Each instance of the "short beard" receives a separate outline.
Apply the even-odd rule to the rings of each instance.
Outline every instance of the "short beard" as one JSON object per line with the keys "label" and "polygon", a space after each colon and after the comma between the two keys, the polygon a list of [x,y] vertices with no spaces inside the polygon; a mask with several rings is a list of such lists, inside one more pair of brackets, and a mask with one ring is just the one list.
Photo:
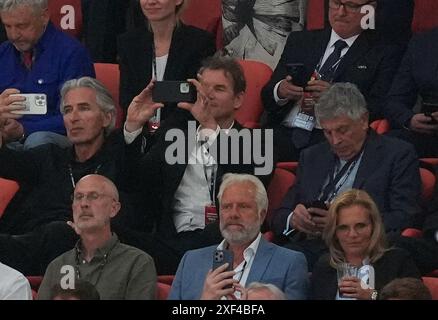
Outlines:
{"label": "short beard", "polygon": [[226,227],[221,227],[221,233],[224,239],[230,244],[234,244],[239,245],[251,242],[255,239],[260,231],[260,226],[256,225],[252,225],[254,226],[248,226],[243,229],[244,230],[238,231],[228,231]]}

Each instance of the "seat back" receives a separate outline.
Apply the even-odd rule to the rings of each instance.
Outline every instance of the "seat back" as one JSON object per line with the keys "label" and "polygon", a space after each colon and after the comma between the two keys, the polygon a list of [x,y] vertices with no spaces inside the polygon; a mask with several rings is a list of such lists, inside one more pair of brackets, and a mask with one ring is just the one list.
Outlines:
{"label": "seat back", "polygon": [[160,275],[157,277],[157,281],[161,283],[167,284],[171,286],[175,277],[175,275]]}
{"label": "seat back", "polygon": [[156,297],[157,300],[167,300],[169,294],[171,289],[171,285],[165,283],[159,282],[157,282],[157,286]]}
{"label": "seat back", "polygon": [[273,177],[268,187],[267,192],[269,203],[267,216],[266,221],[270,222],[274,210],[278,208],[281,204],[284,197],[288,191],[290,187],[294,184],[296,179],[295,175],[291,172],[287,170],[277,167],[275,169]]}
{"label": "seat back", "polygon": [[261,90],[270,79],[272,74],[272,69],[264,63],[252,60],[238,60],[243,70],[247,85],[243,103],[241,107],[237,111],[235,117],[236,120],[245,127],[256,128],[260,126],[259,123],[260,118],[264,110],[263,104],[261,98]]}
{"label": "seat back", "polygon": [[319,30],[324,28],[325,20],[325,7],[324,0],[308,0],[307,5],[306,22],[307,30]]}
{"label": "seat back", "polygon": [[74,37],[79,39],[81,35],[82,29],[82,9],[81,0],[50,0],[48,3],[49,13],[50,11],[51,20],[57,28],[69,34]]}
{"label": "seat back", "polygon": [[429,290],[432,296],[433,301],[434,300],[438,300],[438,278],[430,277],[422,277],[423,282]]}
{"label": "seat back", "polygon": [[190,0],[187,6],[182,13],[181,19],[185,24],[194,26],[207,31],[213,34],[216,38],[216,42],[217,48],[222,48],[222,21],[221,17],[222,13],[222,9],[221,0]]}
{"label": "seat back", "polygon": [[0,178],[0,218],[3,214],[5,209],[11,200],[19,189],[19,187],[18,183],[12,180],[4,179],[5,178]]}
{"label": "seat back", "polygon": [[379,134],[383,134],[389,131],[390,129],[390,125],[388,120],[384,119],[379,119],[381,120],[376,120],[371,123],[370,126],[373,129]]}
{"label": "seat back", "polygon": [[96,75],[96,79],[100,81],[107,88],[111,94],[116,105],[116,109],[117,113],[116,118],[116,128],[120,128],[122,124],[124,118],[123,111],[119,105],[119,91],[120,73],[118,64],[102,63],[94,63],[94,66]]}
{"label": "seat back", "polygon": [[436,176],[429,170],[424,168],[420,168],[420,173],[422,185],[422,196],[423,200],[431,200],[435,189],[436,180]]}
{"label": "seat back", "polygon": [[438,27],[438,18],[437,20],[438,12],[438,1],[434,0],[415,0],[414,14],[412,23],[411,28],[414,33],[422,32]]}

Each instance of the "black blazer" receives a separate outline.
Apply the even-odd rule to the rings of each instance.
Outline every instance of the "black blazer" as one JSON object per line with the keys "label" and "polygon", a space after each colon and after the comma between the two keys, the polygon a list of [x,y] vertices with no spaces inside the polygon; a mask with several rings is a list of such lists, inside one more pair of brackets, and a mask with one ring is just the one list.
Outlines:
{"label": "black blazer", "polygon": [[[147,27],[141,27],[127,32],[119,37],[118,42],[118,48],[120,71],[120,104],[126,111],[133,98],[141,92],[151,80],[152,76],[152,62],[153,52],[152,48],[153,34],[149,31]],[[203,30],[182,24],[174,30],[163,80],[185,80],[189,78],[195,78],[202,60],[215,53],[215,44],[213,35]],[[186,114],[188,119],[187,111],[181,109],[177,109],[175,105],[167,105],[162,110],[162,119],[167,118],[169,114],[175,112]]]}
{"label": "black blazer", "polygon": [[[403,249],[392,249],[384,253],[382,257],[373,264],[375,272],[375,288],[378,292],[387,284],[391,281],[397,278],[409,277],[420,278],[420,273],[410,256]],[[331,266],[329,262],[329,254],[324,254],[315,265],[312,273],[311,282],[311,299],[318,300],[334,300],[338,289],[337,282],[337,270]]]}
{"label": "black blazer", "polygon": [[[414,218],[420,211],[418,201],[421,190],[421,182],[419,172],[419,165],[416,154],[412,145],[394,138],[378,135],[374,131],[370,130],[363,156],[352,187],[367,191],[376,203],[381,213],[386,231],[401,230],[411,225]],[[286,195],[280,208],[275,211],[272,220],[272,228],[279,237],[284,230],[288,216],[295,208],[297,204],[308,202],[317,199],[326,180],[335,165],[336,158],[326,141],[304,150],[300,157],[296,183],[290,189]]]}
{"label": "black blazer", "polygon": [[435,99],[438,99],[438,28],[431,31],[416,36],[410,41],[409,45],[393,83],[384,110],[384,115],[390,122],[392,128],[400,128],[410,120],[414,114],[413,110],[419,94],[423,99],[430,95],[435,95]]}
{"label": "black blazer", "polygon": [[[356,84],[364,95],[367,101],[371,119],[381,117],[381,111],[383,107],[384,99],[391,85],[392,79],[401,59],[401,49],[396,46],[381,44],[378,34],[372,31],[363,31],[341,61],[335,73],[334,82],[350,82]],[[269,82],[262,90],[262,97],[265,109],[269,112],[270,125],[274,126],[280,123],[293,106],[292,102],[285,106],[278,106],[275,102],[273,95],[273,89],[278,82],[287,76],[286,63],[304,63],[306,79],[309,79],[319,62],[325,51],[331,35],[331,28],[319,31],[311,31],[293,32],[289,36],[281,58]]]}

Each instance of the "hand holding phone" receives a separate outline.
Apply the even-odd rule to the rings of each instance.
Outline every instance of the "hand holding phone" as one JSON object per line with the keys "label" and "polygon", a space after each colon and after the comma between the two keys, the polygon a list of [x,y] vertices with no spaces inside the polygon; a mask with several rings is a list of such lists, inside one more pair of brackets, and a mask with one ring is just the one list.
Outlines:
{"label": "hand holding phone", "polygon": [[20,96],[25,98],[25,101],[22,102],[12,103],[18,105],[24,105],[24,109],[16,110],[10,112],[15,114],[30,115],[42,115],[47,113],[47,98],[46,94],[42,93],[33,93],[25,94],[19,93],[21,94],[13,94],[10,96]]}
{"label": "hand holding phone", "polygon": [[430,121],[431,124],[436,124],[438,123],[432,115],[433,113],[438,112],[438,102],[423,102],[422,105],[422,110],[425,116],[429,117],[433,120]]}

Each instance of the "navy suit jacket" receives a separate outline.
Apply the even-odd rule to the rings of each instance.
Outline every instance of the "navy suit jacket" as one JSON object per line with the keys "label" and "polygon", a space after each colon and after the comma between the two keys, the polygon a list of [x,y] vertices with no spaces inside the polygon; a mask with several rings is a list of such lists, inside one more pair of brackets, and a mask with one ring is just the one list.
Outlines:
{"label": "navy suit jacket", "polygon": [[438,28],[425,33],[415,36],[410,42],[399,69],[395,77],[390,91],[388,96],[387,103],[384,108],[384,115],[390,122],[392,128],[400,128],[408,122],[414,114],[413,110],[419,94],[424,99],[431,95],[435,96],[436,102],[438,99]]}
{"label": "navy suit jacket", "polygon": [[[262,237],[246,282],[247,285],[254,281],[273,284],[285,292],[288,299],[306,299],[308,292],[308,272],[306,259],[302,253],[281,247],[267,241]],[[188,251],[181,260],[170,292],[169,299],[174,300],[195,300],[200,299],[207,274],[212,267],[213,258],[213,254],[217,247],[217,245],[200,249]]]}
{"label": "navy suit jacket", "polygon": [[[391,85],[392,79],[401,59],[401,49],[396,46],[383,45],[380,41],[379,36],[374,31],[363,31],[342,59],[335,73],[334,82],[350,82],[356,84],[364,95],[371,115],[371,119],[381,117],[384,99]],[[305,68],[305,76],[309,80],[325,51],[331,35],[331,28],[319,31],[311,31],[293,32],[289,36],[281,58],[268,84],[263,88],[262,97],[264,105],[269,114],[270,125],[276,125],[280,123],[293,106],[292,102],[284,106],[277,106],[273,96],[273,89],[278,82],[287,76],[286,63],[303,63]]]}
{"label": "navy suit jacket", "polygon": [[[377,204],[382,216],[386,231],[399,231],[411,225],[413,219],[420,211],[418,201],[421,190],[421,182],[419,172],[419,165],[416,154],[412,145],[394,138],[378,135],[370,129],[363,155],[352,188],[366,190]],[[288,215],[294,210],[297,204],[308,202],[317,199],[328,176],[332,172],[336,159],[327,141],[313,146],[303,151],[300,157],[296,183],[287,193],[280,208],[275,211],[272,220],[272,227],[275,233],[280,236],[284,231]]]}

